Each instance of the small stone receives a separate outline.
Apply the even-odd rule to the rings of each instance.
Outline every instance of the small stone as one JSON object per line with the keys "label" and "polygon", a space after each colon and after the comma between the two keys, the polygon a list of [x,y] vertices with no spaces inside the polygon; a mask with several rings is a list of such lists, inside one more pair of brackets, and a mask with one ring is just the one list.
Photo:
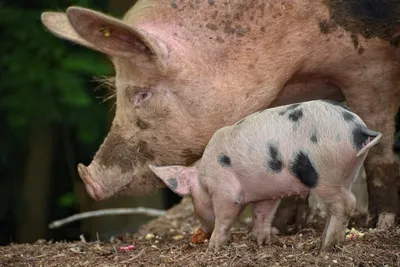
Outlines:
{"label": "small stone", "polygon": [[158,249],[159,248],[155,245],[151,245],[152,248]]}
{"label": "small stone", "polygon": [[180,240],[184,238],[184,236],[182,235],[176,235],[171,238],[174,240]]}
{"label": "small stone", "polygon": [[80,247],[74,247],[70,248],[71,251],[75,253],[81,253]]}
{"label": "small stone", "polygon": [[252,218],[251,217],[247,217],[245,218],[244,218],[243,222],[247,224],[252,222]]}
{"label": "small stone", "polygon": [[150,240],[154,238],[155,237],[154,234],[148,233],[145,237],[146,240]]}
{"label": "small stone", "polygon": [[331,261],[336,264],[339,262],[336,260]]}

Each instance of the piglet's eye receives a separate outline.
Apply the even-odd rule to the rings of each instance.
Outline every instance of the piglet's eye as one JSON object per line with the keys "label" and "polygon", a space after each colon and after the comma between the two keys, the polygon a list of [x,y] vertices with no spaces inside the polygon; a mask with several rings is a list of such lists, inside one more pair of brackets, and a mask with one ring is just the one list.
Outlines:
{"label": "piglet's eye", "polygon": [[146,101],[152,97],[152,92],[151,92],[145,91],[147,92],[139,92],[135,94],[134,99],[134,104],[137,108],[138,107],[145,101]]}

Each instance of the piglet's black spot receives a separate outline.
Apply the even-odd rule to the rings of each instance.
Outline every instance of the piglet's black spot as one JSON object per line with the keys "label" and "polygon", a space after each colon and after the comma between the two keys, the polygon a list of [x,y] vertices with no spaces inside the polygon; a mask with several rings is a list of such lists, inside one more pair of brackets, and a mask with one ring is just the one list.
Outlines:
{"label": "piglet's black spot", "polygon": [[287,110],[291,110],[296,108],[300,106],[300,104],[298,103],[294,104],[293,104],[288,107]]}
{"label": "piglet's black spot", "polygon": [[355,118],[354,114],[350,113],[346,111],[344,111],[343,113],[342,111],[342,115],[344,119],[344,120],[348,122],[356,120],[355,119]]}
{"label": "piglet's black spot", "polygon": [[368,138],[368,136],[363,132],[364,127],[358,124],[357,124],[352,131],[352,139],[353,147],[358,150],[360,150],[361,149]]}
{"label": "piglet's black spot", "polygon": [[300,106],[300,104],[296,103],[298,104],[293,104],[286,108],[286,110],[279,112],[279,116],[280,114],[281,116],[285,114],[289,111],[294,109]]}
{"label": "piglet's black spot", "polygon": [[317,133],[318,132],[314,131],[310,138],[311,142],[316,143],[318,143],[318,140]]}
{"label": "piglet's black spot", "polygon": [[303,117],[303,112],[300,108],[299,110],[295,110],[288,115],[290,116],[288,116],[291,121],[296,122],[301,118]]}
{"label": "piglet's black spot", "polygon": [[313,188],[317,185],[319,176],[313,164],[308,156],[305,152],[301,151],[297,153],[296,154],[291,163],[290,168],[289,168],[291,173],[296,177],[305,185],[311,188]]}
{"label": "piglet's black spot", "polygon": [[218,161],[221,166],[226,167],[230,167],[231,165],[231,158],[228,156],[224,154],[220,154],[218,157]]}
{"label": "piglet's black spot", "polygon": [[168,185],[171,190],[176,190],[178,186],[178,182],[176,178],[169,178],[167,181]]}
{"label": "piglet's black spot", "polygon": [[272,171],[277,173],[281,171],[283,167],[283,163],[282,158],[276,145],[271,144],[269,145],[268,146],[268,152],[266,157],[265,166]]}
{"label": "piglet's black spot", "polygon": [[350,111],[350,109],[346,106],[339,102],[330,100],[319,100],[321,101],[332,105],[341,107],[342,108]]}

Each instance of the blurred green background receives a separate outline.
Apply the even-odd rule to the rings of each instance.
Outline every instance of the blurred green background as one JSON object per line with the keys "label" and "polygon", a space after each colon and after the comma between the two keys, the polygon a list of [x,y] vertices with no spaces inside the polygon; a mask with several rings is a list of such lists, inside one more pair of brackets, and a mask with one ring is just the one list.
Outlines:
{"label": "blurred green background", "polygon": [[97,203],[88,198],[75,168],[78,162],[89,163],[105,137],[113,117],[113,110],[114,99],[104,101],[109,94],[108,88],[100,84],[95,79],[114,75],[112,65],[104,55],[57,38],[48,32],[40,22],[40,16],[43,11],[64,11],[68,6],[75,5],[92,8],[119,17],[136,1],[133,0],[8,0],[0,2],[0,45],[1,49],[0,96],[0,234],[0,245],[16,242],[33,242],[40,238],[59,240],[77,240],[82,232],[87,239],[96,238],[98,233],[103,239],[125,231],[136,231],[139,226],[151,218],[140,216],[111,216],[76,222],[55,230],[46,229],[50,221],[62,218],[79,212],[104,208],[146,206],[156,208],[165,208],[171,205],[165,202],[165,191],[160,191],[147,197],[136,198],[124,197]]}

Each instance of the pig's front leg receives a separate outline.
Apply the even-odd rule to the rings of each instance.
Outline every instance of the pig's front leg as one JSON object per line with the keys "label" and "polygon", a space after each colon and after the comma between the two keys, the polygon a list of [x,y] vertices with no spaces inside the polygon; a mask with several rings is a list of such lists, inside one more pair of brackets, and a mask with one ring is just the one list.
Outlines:
{"label": "pig's front leg", "polygon": [[257,242],[260,247],[264,244],[270,244],[272,227],[272,222],[277,209],[282,199],[278,199],[276,200],[266,200],[257,202],[253,204],[253,213],[252,211],[253,219],[253,229],[252,231],[253,237]]}

